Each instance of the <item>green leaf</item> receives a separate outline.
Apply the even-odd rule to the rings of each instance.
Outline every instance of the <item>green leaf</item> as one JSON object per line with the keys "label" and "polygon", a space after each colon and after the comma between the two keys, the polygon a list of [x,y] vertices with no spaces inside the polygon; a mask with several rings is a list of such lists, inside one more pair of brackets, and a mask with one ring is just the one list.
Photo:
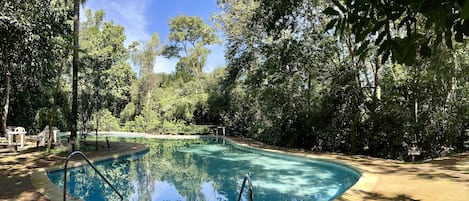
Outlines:
{"label": "green leaf", "polygon": [[381,64],[385,64],[385,63],[388,59],[390,55],[391,51],[387,50],[383,56],[382,56],[381,60]]}
{"label": "green leaf", "polygon": [[431,49],[429,48],[427,42],[426,44],[422,44],[420,48],[420,55],[424,57],[430,57],[431,55]]}
{"label": "green leaf", "polygon": [[389,50],[389,45],[391,44],[392,40],[384,40],[382,44],[379,47],[377,51],[378,54],[383,54],[381,53],[385,52]]}
{"label": "green leaf", "polygon": [[363,41],[366,37],[368,35],[369,31],[368,29],[364,30],[363,30],[357,34],[357,38],[356,36],[357,41]]}
{"label": "green leaf", "polygon": [[322,12],[327,15],[336,16],[340,14],[339,12],[331,7],[328,7]]}
{"label": "green leaf", "polygon": [[466,1],[461,9],[460,16],[461,19],[465,19],[467,21],[469,17],[469,1]]}
{"label": "green leaf", "polygon": [[461,22],[457,22],[453,27],[456,33],[455,36],[455,40],[458,42],[463,42],[463,24]]}
{"label": "green leaf", "polygon": [[411,65],[415,63],[416,55],[416,49],[415,45],[411,44],[413,45],[409,46],[407,53],[405,56],[406,60],[405,58],[405,64],[407,65]]}
{"label": "green leaf", "polygon": [[343,13],[346,13],[347,11],[345,7],[338,1],[337,0],[333,0],[334,5],[338,7]]}
{"label": "green leaf", "polygon": [[457,31],[455,35],[455,39],[457,43],[458,42],[462,43],[464,41],[463,38],[463,32],[461,31]]}
{"label": "green leaf", "polygon": [[393,39],[392,52],[393,50],[393,59],[400,64],[405,63],[406,59],[406,56],[409,50],[409,47],[401,41],[405,41],[398,38],[395,39]]}
{"label": "green leaf", "polygon": [[381,29],[385,24],[386,22],[387,24],[387,20],[381,20],[383,21],[378,21],[373,27],[371,31],[372,32],[374,33],[375,32]]}
{"label": "green leaf", "polygon": [[451,49],[453,48],[452,41],[452,34],[451,30],[447,30],[444,35],[445,39],[445,44]]}
{"label": "green leaf", "polygon": [[364,54],[367,47],[368,47],[369,41],[365,41],[367,42],[362,43],[359,48],[357,52],[359,54]]}
{"label": "green leaf", "polygon": [[333,28],[337,21],[337,19],[332,19],[331,22],[330,20],[328,24],[327,24],[325,29],[326,31],[332,29]]}
{"label": "green leaf", "polygon": [[463,31],[464,35],[469,36],[469,20],[464,20],[463,27]]}
{"label": "green leaf", "polygon": [[338,24],[339,23],[338,29],[340,30],[340,34],[343,34],[344,29],[345,31],[347,18],[343,18],[345,19],[339,20]]}
{"label": "green leaf", "polygon": [[380,44],[383,40],[387,33],[388,32],[381,32],[378,36],[375,42],[375,46],[376,45]]}

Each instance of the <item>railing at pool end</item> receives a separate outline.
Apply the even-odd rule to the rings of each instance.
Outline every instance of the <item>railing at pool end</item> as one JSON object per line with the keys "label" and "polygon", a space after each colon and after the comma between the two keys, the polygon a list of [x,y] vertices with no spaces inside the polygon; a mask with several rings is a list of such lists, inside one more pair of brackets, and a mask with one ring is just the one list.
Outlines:
{"label": "railing at pool end", "polygon": [[121,200],[123,200],[123,197],[109,181],[104,177],[90,161],[86,156],[86,155],[79,151],[74,151],[66,158],[64,168],[64,180],[63,187],[64,185],[63,192],[63,201],[66,201],[66,192],[67,182],[66,184],[67,176],[67,168],[68,162],[71,158],[72,156],[77,154],[83,157],[85,160],[95,171],[113,190],[117,193]]}
{"label": "railing at pool end", "polygon": [[250,176],[251,174],[249,173],[245,175],[241,188],[240,193],[238,199],[238,201],[240,201],[242,196],[243,191],[247,180],[248,184],[249,196],[249,201],[253,201],[253,190],[251,176]]}

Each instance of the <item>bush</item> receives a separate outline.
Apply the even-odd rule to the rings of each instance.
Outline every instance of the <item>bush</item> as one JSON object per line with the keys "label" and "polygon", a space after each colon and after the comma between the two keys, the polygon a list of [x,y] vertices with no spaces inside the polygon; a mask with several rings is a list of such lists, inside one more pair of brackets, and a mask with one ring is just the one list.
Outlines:
{"label": "bush", "polygon": [[[119,120],[118,118],[114,117],[110,111],[106,109],[104,109],[99,112],[98,121],[98,130],[105,131],[120,131]],[[93,128],[96,129],[96,115],[95,113],[92,117],[91,121],[92,125]]]}
{"label": "bush", "polygon": [[164,134],[183,134],[187,135],[202,134],[206,134],[211,132],[209,131],[211,131],[209,127],[204,125],[195,125],[191,124],[187,125],[182,121],[181,120],[177,121],[164,121],[162,130],[164,131]]}

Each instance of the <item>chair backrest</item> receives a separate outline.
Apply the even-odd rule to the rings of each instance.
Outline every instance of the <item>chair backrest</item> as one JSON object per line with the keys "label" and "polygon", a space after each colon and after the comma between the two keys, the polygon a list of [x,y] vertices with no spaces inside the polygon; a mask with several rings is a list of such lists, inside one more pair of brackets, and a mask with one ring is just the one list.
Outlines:
{"label": "chair backrest", "polygon": [[23,127],[16,127],[15,130],[15,132],[26,132],[25,128]]}
{"label": "chair backrest", "polygon": [[15,129],[15,127],[13,126],[7,126],[6,131],[7,132],[13,132]]}

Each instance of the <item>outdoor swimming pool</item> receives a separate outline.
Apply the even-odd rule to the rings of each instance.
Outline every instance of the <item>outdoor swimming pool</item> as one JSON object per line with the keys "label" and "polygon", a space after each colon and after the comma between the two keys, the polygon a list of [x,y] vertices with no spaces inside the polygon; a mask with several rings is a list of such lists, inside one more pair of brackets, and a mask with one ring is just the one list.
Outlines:
{"label": "outdoor swimming pool", "polygon": [[[140,138],[130,140],[134,142],[146,143],[150,148],[149,152],[136,156],[100,162],[95,165],[102,172],[127,200],[172,200],[176,201],[203,200],[215,200],[219,201],[236,200],[239,194],[242,182],[246,173],[251,172],[254,190],[254,200],[258,201],[295,200],[331,200],[339,196],[359,180],[360,174],[354,170],[333,163],[265,152],[238,147],[218,140],[169,140]],[[99,178],[90,167],[86,166],[69,170],[67,188],[72,195],[89,201],[102,200],[118,200],[118,197],[106,183]],[[63,184],[63,170],[47,173],[53,183],[62,188]],[[242,198],[247,201],[247,193]]]}

